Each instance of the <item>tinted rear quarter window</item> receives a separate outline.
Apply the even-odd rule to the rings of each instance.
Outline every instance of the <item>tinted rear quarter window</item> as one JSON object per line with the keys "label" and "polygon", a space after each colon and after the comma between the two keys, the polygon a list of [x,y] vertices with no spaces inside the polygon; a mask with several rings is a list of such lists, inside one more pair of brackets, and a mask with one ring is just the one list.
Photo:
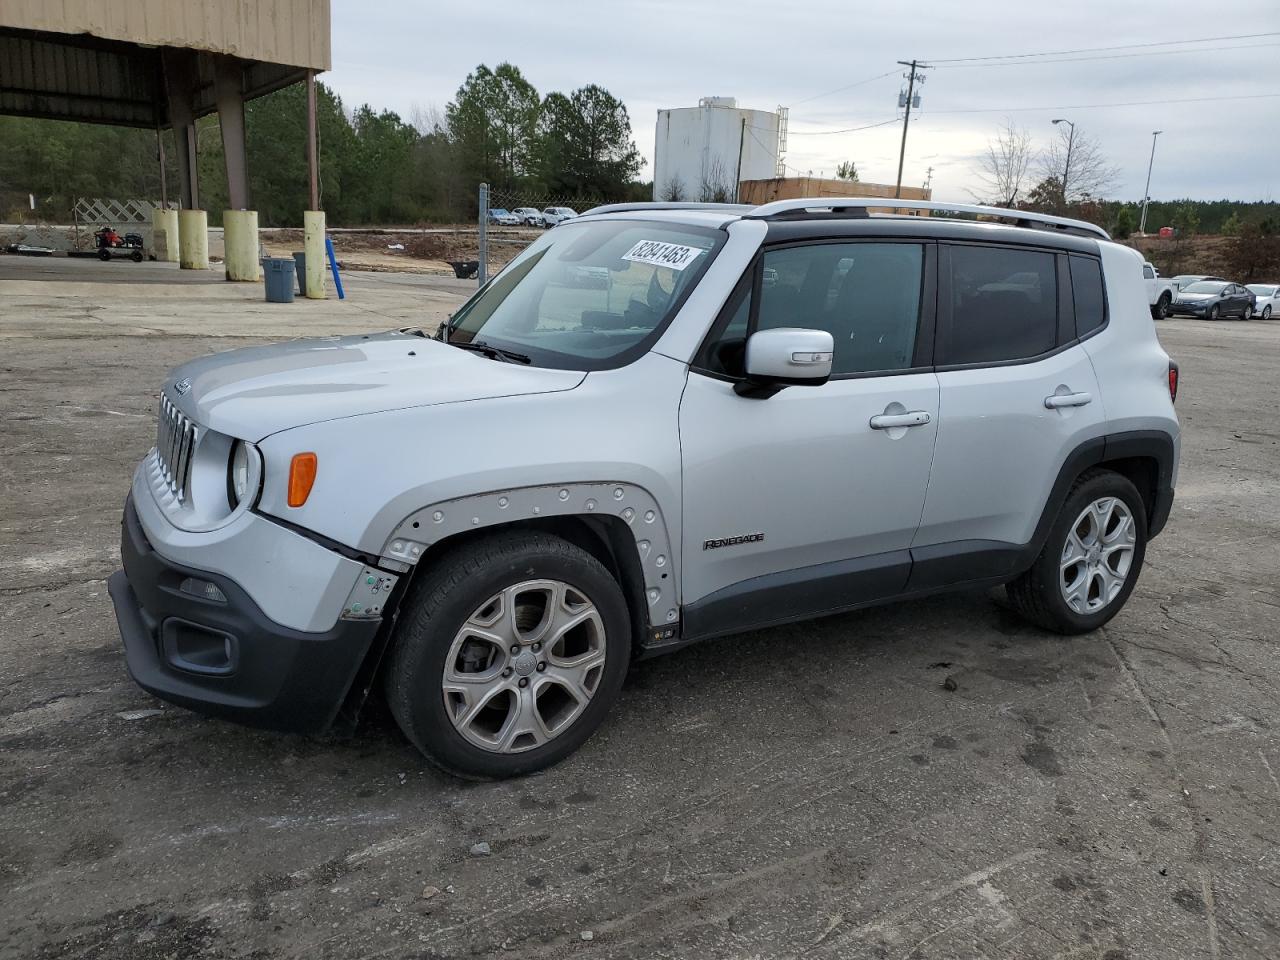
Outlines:
{"label": "tinted rear quarter window", "polygon": [[1070,259],[1071,282],[1075,313],[1076,337],[1083,337],[1104,325],[1106,318],[1106,306],[1101,271],[1099,262],[1091,258],[1072,255]]}
{"label": "tinted rear quarter window", "polygon": [[952,245],[949,250],[950,270],[950,327],[940,361],[944,364],[992,363],[1030,358],[1052,351],[1057,341],[1057,295],[1055,258],[1051,253],[1013,248]]}

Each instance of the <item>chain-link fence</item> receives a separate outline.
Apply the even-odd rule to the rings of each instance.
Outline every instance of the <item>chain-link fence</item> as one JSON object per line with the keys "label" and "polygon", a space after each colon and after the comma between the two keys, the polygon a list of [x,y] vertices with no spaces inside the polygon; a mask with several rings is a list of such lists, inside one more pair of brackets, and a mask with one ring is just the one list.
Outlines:
{"label": "chain-link fence", "polygon": [[552,208],[565,208],[579,213],[606,202],[598,198],[588,197],[568,197],[548,195],[537,195],[514,192],[508,192],[490,189],[489,210],[500,209],[510,211],[521,209],[535,211],[540,214]]}

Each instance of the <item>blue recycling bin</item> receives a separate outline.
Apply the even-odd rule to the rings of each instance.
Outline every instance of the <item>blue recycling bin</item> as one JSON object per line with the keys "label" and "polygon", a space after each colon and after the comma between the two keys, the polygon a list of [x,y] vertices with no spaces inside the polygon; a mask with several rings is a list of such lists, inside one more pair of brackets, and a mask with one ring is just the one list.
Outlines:
{"label": "blue recycling bin", "polygon": [[273,258],[269,257],[262,260],[265,286],[265,298],[267,302],[288,303],[294,300],[295,281],[295,262],[293,258]]}

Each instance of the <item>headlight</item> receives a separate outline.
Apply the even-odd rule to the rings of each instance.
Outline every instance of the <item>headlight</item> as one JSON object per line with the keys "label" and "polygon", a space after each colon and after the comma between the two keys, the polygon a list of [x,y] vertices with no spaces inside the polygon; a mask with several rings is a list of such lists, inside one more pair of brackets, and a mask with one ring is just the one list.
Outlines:
{"label": "headlight", "polygon": [[228,497],[233,510],[250,494],[249,484],[250,480],[250,456],[247,444],[243,441],[236,441],[233,447],[229,465],[228,484]]}

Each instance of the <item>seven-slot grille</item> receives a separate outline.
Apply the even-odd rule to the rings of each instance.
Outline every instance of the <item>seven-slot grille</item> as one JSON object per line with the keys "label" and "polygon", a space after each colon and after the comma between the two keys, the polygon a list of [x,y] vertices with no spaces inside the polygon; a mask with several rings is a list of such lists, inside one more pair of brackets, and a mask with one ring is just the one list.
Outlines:
{"label": "seven-slot grille", "polygon": [[159,464],[166,483],[180,502],[186,499],[194,449],[198,435],[198,427],[182,413],[162,394],[160,400],[159,419],[156,445]]}

